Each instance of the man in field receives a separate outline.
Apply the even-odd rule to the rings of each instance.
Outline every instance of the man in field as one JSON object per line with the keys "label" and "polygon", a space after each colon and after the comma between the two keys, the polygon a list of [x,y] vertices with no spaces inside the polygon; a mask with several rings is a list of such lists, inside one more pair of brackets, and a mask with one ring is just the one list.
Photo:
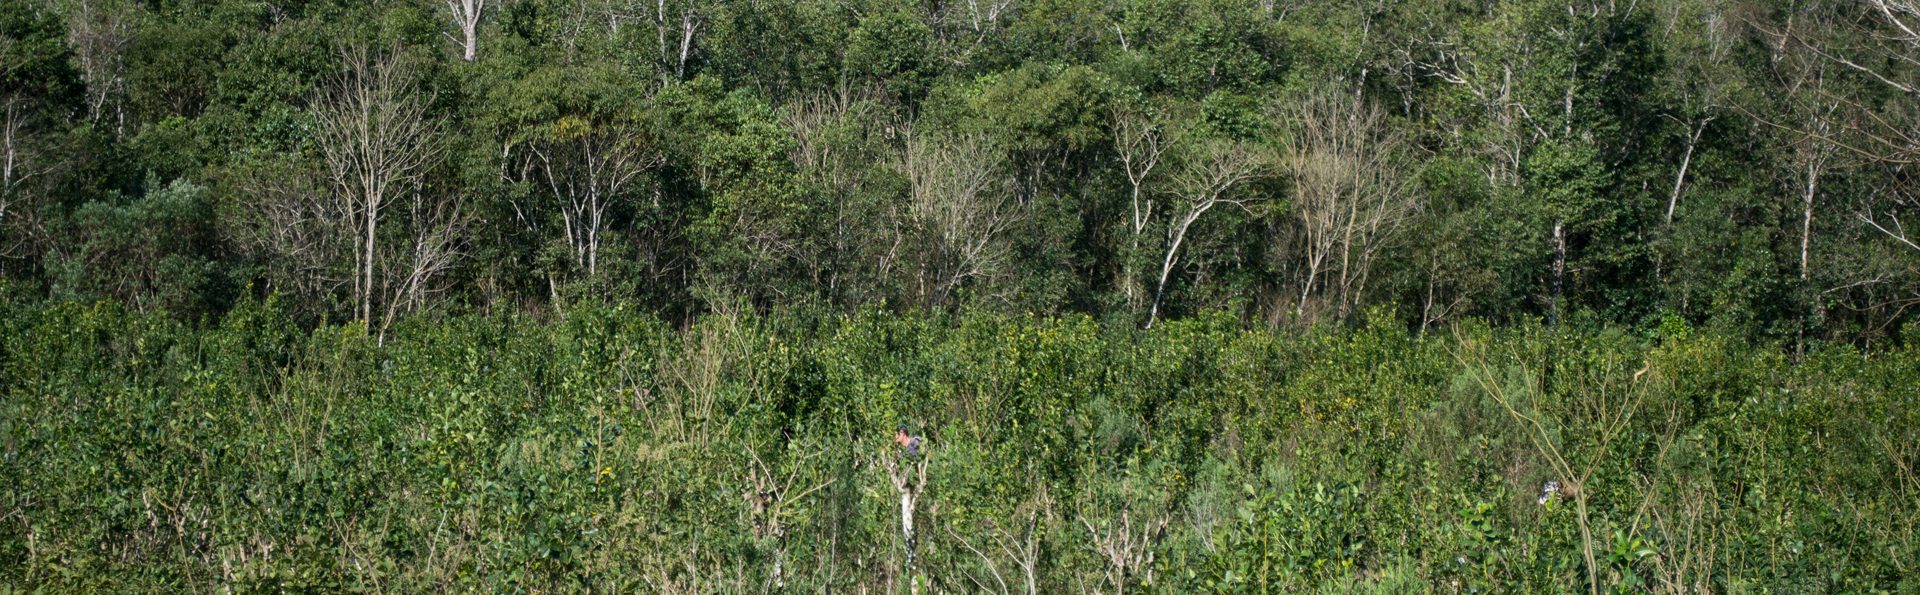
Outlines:
{"label": "man in field", "polygon": [[905,456],[916,456],[919,454],[922,441],[921,437],[913,436],[909,433],[906,424],[901,424],[897,427],[894,439],[901,449]]}

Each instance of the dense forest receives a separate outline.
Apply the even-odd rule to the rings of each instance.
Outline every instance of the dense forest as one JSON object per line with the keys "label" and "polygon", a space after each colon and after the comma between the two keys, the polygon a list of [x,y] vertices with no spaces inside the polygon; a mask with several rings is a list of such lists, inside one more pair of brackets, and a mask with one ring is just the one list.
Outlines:
{"label": "dense forest", "polygon": [[243,296],[274,294],[304,324],[365,320],[377,332],[416,312],[562,311],[582,301],[625,302],[678,322],[727,304],[747,307],[1075,313],[1141,324],[1202,311],[1231,311],[1251,325],[1295,328],[1346,321],[1380,304],[1417,329],[1465,318],[1572,317],[1645,325],[1670,315],[1751,338],[1871,343],[1896,336],[1920,297],[1920,247],[1902,222],[1920,216],[1911,164],[1920,157],[1920,8],[1903,0],[1812,2],[1719,1],[1375,2],[984,0],[927,3],[460,0],[432,2],[9,0],[1,7],[0,263],[9,292],[82,300],[109,299],[191,321],[213,320]]}
{"label": "dense forest", "polygon": [[0,590],[130,592],[997,592],[1911,592],[1920,585],[1920,240],[1920,81],[1920,2],[1891,0],[0,0]]}

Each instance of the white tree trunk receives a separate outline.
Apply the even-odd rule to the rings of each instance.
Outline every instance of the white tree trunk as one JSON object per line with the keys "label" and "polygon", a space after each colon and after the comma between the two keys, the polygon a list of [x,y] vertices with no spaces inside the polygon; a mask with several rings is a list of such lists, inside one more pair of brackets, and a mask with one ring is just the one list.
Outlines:
{"label": "white tree trunk", "polygon": [[453,24],[461,32],[462,58],[465,62],[472,63],[477,59],[478,29],[488,5],[488,0],[445,0]]}
{"label": "white tree trunk", "polygon": [[1809,265],[1810,251],[1811,228],[1818,183],[1823,167],[1818,158],[1808,162],[1803,193],[1803,211],[1801,235],[1800,241],[1799,276],[1802,282],[1808,282],[1810,269]]}
{"label": "white tree trunk", "polygon": [[1685,145],[1681,161],[1669,199],[1665,214],[1665,223],[1671,225],[1677,205],[1677,201],[1682,192],[1690,164],[1691,158],[1695,151],[1698,142],[1707,124],[1712,121],[1713,117],[1706,117],[1692,127]]}
{"label": "white tree trunk", "polygon": [[1175,227],[1170,244],[1163,259],[1163,263],[1154,294],[1146,328],[1151,328],[1157,320],[1158,311],[1163,300],[1164,292],[1175,264],[1178,252],[1190,226],[1199,216],[1212,207],[1211,201],[1199,207],[1187,216]]}
{"label": "white tree trunk", "polygon": [[318,124],[315,136],[338,206],[331,210],[347,221],[343,227],[353,232],[357,260],[353,280],[356,317],[372,326],[379,264],[379,230],[382,212],[391,193],[405,191],[419,182],[438,155],[436,124],[426,118],[425,105],[404,63],[396,57],[377,57],[363,50],[349,54],[347,71],[328,90],[315,110]]}

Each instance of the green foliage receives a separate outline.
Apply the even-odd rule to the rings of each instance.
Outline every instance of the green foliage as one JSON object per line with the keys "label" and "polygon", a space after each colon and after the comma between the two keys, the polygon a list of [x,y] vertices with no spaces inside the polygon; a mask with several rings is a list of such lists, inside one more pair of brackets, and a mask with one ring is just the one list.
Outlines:
{"label": "green foliage", "polygon": [[117,299],[136,308],[166,310],[188,319],[217,314],[222,305],[217,301],[231,294],[219,264],[204,257],[205,245],[212,242],[213,231],[205,227],[212,220],[207,188],[180,179],[161,188],[156,180],[148,182],[156,187],[142,197],[119,204],[95,201],[82,206],[73,214],[77,248],[73,253],[55,253],[47,268],[61,273],[54,287],[55,293],[75,297],[100,297]]}
{"label": "green foliage", "polygon": [[80,75],[71,63],[71,51],[64,43],[65,29],[57,13],[44,3],[27,0],[9,0],[0,4],[0,39],[6,40],[0,47],[0,97],[25,97],[49,102],[67,109],[77,106],[83,88],[79,79]]}
{"label": "green foliage", "polygon": [[[298,330],[275,300],[245,300],[202,330],[112,305],[0,303],[4,501],[11,517],[0,537],[0,581],[66,590],[363,589],[808,591],[900,588],[911,577],[938,590],[1053,591],[1121,586],[1180,591],[1393,591],[1415,585],[1494,591],[1571,591],[1587,587],[1575,497],[1587,506],[1603,590],[1898,590],[1910,588],[1915,512],[1910,492],[1918,353],[1820,349],[1798,364],[1733,337],[1675,328],[1652,340],[1617,332],[1459,327],[1453,338],[1415,337],[1391,325],[1299,336],[1237,330],[1227,318],[1175,321],[1150,333],[1075,319],[967,315],[948,320],[875,314],[814,320],[713,316],[676,331],[623,307],[573,309],[563,321],[473,315],[401,322],[381,346],[357,326]],[[1509,396],[1539,386],[1552,361],[1549,398],[1528,413],[1575,459],[1598,451],[1594,475],[1538,504],[1542,482],[1572,483],[1552,470],[1521,422],[1470,381],[1478,344]],[[903,423],[922,436],[927,473],[911,545],[900,538],[899,504],[883,461],[900,456],[890,434]],[[1635,414],[1603,452],[1589,416],[1625,405]]]}
{"label": "green foliage", "polygon": [[865,16],[848,34],[845,61],[848,74],[878,81],[893,97],[911,106],[925,93],[929,81],[936,73],[932,31],[923,21],[903,11],[892,11]]}
{"label": "green foliage", "polygon": [[[1082,592],[1086,591],[1915,592],[1920,266],[1915,221],[1912,16],[1835,0],[1734,6],[1703,0],[1585,2],[1143,0],[488,2],[469,63],[451,6],[438,1],[341,2],[0,0],[0,586],[59,591]],[[356,180],[321,125],[352,55],[403,56],[412,110],[382,112],[431,131],[420,170]],[[1288,156],[1324,168],[1333,184],[1235,164],[1278,162],[1286,135],[1338,122],[1276,121],[1298,98],[1320,96],[1384,115],[1363,134]],[[1355,167],[1377,141],[1403,138],[1404,168]],[[1313,319],[1310,293],[1338,273],[1341,313]],[[891,442],[902,424],[924,441],[913,455]],[[373,178],[386,179],[378,214],[363,203]]]}
{"label": "green foliage", "polygon": [[[1887,343],[1914,317],[1920,267],[1901,221],[1913,219],[1910,89],[1920,77],[1895,16],[1824,0],[1791,10],[1675,0],[1576,7],[1531,0],[1486,5],[1438,0],[1371,4],[1234,0],[998,0],[963,3],[672,0],[645,6],[586,0],[489,1],[475,24],[476,61],[465,62],[453,5],[422,0],[375,3],[10,1],[0,13],[0,158],[0,275],[39,297],[130,298],[134,291],[78,287],[124,273],[95,270],[77,242],[133,211],[100,211],[180,179],[207,185],[212,208],[166,273],[185,294],[135,304],[174,310],[183,320],[218,317],[239,286],[278,292],[305,323],[348,317],[354,224],[341,181],[328,179],[315,117],[351,54],[404,56],[441,158],[393,201],[422,213],[385,212],[372,270],[425,271],[397,311],[564,310],[582,302],[645,303],[653,314],[677,320],[742,304],[764,313],[805,303],[848,315],[867,307],[1071,314],[1141,322],[1154,302],[1170,317],[1225,308],[1270,325],[1355,324],[1369,307],[1386,307],[1415,330],[1469,318],[1562,320],[1587,313],[1614,324],[1640,325],[1669,314],[1761,341]],[[1378,174],[1399,196],[1388,221],[1368,219],[1363,250],[1325,263],[1312,201],[1290,200],[1306,183],[1274,171],[1237,185],[1233,197],[1259,209],[1215,208],[1185,232],[1164,288],[1157,287],[1183,180],[1204,147],[1230,138],[1271,156],[1282,143],[1272,117],[1302,97],[1347,95],[1387,116],[1373,133],[1406,139],[1406,170]],[[993,188],[991,201],[917,195],[903,174],[911,139],[977,139],[991,149],[970,188]],[[1340,308],[1315,316],[1313,286],[1341,277]],[[1133,112],[1177,114],[1143,137],[1123,138]],[[957,246],[968,266],[951,290],[924,287],[949,272]],[[939,234],[923,224],[934,198],[956,206]]]}

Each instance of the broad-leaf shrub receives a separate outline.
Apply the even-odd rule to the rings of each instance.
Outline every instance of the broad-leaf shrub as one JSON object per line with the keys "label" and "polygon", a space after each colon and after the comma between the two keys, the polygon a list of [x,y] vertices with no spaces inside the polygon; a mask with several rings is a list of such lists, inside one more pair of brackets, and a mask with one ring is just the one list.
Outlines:
{"label": "broad-leaf shrub", "polygon": [[[379,338],[354,325],[301,330],[273,299],[243,303],[203,328],[109,304],[0,304],[0,582],[63,591],[795,591],[1073,592],[1078,591],[1581,591],[1591,574],[1609,591],[1912,591],[1920,463],[1920,340],[1871,352],[1834,346],[1800,356],[1706,331],[1627,334],[1616,329],[1465,324],[1419,336],[1389,322],[1287,333],[1247,330],[1227,317],[1194,316],[1146,331],[1077,317],[712,315],[679,329],[621,307],[578,306],[557,320],[471,315],[412,317]],[[911,543],[901,533],[901,505],[885,463],[925,464]],[[1543,443],[1592,474],[1577,486],[1544,457]],[[908,457],[891,440],[901,424],[923,440],[922,452]],[[1609,439],[1603,421],[1632,413]]]}

